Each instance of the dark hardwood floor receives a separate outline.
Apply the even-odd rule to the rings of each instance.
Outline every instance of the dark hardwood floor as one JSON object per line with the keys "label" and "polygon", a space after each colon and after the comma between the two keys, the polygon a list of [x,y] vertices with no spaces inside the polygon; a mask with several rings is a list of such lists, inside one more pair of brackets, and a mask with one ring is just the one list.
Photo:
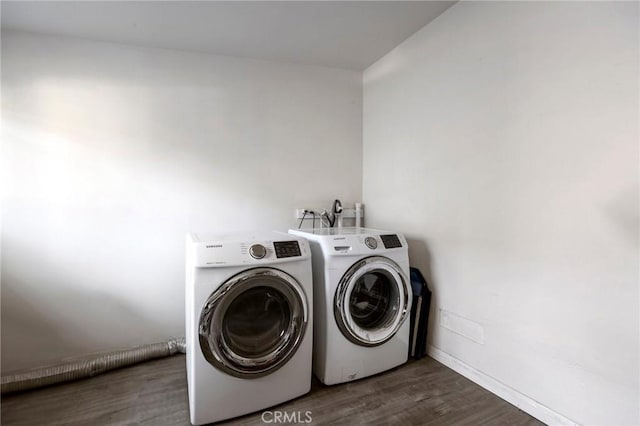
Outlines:
{"label": "dark hardwood floor", "polygon": [[[310,394],[269,409],[291,412],[300,411],[303,420],[306,411],[311,411],[312,424],[351,425],[359,424],[376,425],[543,425],[540,422],[431,358],[413,362],[376,376],[345,384],[327,387],[315,381]],[[107,373],[93,378],[3,397],[1,401],[1,422],[2,426],[19,425],[189,425],[184,354]],[[264,425],[260,412],[218,424]]]}

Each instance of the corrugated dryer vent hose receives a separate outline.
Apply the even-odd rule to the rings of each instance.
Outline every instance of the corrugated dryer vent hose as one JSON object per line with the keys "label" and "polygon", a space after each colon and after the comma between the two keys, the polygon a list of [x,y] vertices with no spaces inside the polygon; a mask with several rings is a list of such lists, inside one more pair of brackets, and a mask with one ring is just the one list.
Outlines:
{"label": "corrugated dryer vent hose", "polygon": [[179,338],[160,343],[144,345],[129,349],[110,352],[47,367],[40,368],[1,377],[1,393],[5,394],[27,390],[73,380],[90,377],[112,370],[154,359],[166,357],[179,353],[186,353],[185,338]]}

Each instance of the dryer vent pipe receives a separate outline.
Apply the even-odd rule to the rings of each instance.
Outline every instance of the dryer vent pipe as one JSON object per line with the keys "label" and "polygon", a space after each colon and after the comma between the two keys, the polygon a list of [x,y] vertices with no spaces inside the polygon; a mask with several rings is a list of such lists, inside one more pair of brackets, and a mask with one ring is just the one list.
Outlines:
{"label": "dryer vent pipe", "polygon": [[129,349],[110,352],[69,362],[1,377],[1,393],[4,394],[32,389],[50,385],[94,376],[112,370],[154,359],[171,356],[177,353],[186,353],[185,338],[179,338],[160,343],[149,344]]}

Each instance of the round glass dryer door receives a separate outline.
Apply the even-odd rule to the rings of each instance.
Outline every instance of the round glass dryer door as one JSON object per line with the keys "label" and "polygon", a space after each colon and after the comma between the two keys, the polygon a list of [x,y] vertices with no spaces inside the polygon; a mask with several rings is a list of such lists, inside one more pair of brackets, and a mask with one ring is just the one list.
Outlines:
{"label": "round glass dryer door", "polygon": [[293,277],[279,270],[268,268],[255,268],[237,274],[220,287],[208,298],[200,315],[199,328],[199,342],[204,356],[208,362],[217,368],[235,377],[248,378],[260,377],[274,372],[286,363],[295,352],[303,339],[308,321],[308,303],[303,289]]}
{"label": "round glass dryer door", "polygon": [[348,270],[339,282],[334,301],[334,313],[337,324],[345,337],[356,344],[364,346],[376,346],[384,343],[394,336],[405,320],[408,312],[409,292],[407,286],[407,282],[401,269],[395,262],[385,257],[375,256],[366,258],[355,264]]}

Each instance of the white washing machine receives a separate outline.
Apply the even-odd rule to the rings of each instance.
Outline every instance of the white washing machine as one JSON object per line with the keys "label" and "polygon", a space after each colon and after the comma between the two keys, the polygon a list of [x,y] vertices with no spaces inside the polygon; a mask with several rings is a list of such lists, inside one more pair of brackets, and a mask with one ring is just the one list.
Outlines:
{"label": "white washing machine", "polygon": [[310,249],[306,240],[284,233],[249,234],[220,236],[204,234],[191,234],[187,236],[186,279],[186,330],[188,391],[191,423],[198,425],[231,418],[267,408],[307,393],[311,387],[312,333],[312,278]]}
{"label": "white washing machine", "polygon": [[350,381],[382,372],[404,363],[408,360],[409,337],[409,317],[412,295],[409,278],[408,246],[402,234],[363,228],[324,228],[315,229],[289,230],[290,234],[305,237],[310,243],[313,264],[315,317],[314,334],[313,372],[322,382],[329,385]]}

